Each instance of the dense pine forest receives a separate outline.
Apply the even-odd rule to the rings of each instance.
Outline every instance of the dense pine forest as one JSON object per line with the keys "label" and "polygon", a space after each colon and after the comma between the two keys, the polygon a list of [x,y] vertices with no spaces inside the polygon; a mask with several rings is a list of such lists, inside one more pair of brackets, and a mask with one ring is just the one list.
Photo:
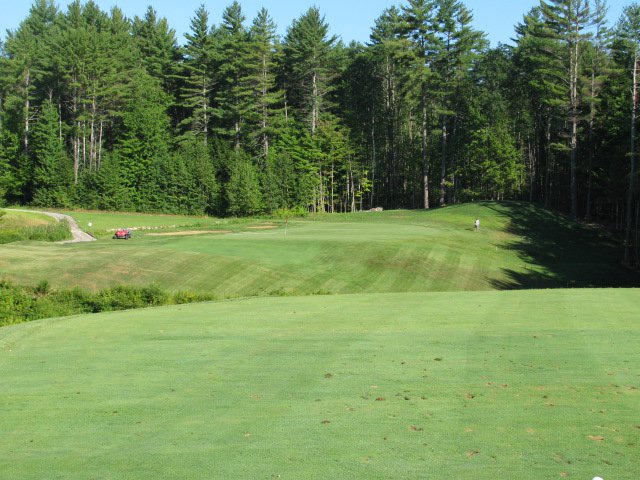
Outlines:
{"label": "dense pine forest", "polygon": [[629,4],[615,26],[606,22],[606,0],[543,0],[514,26],[513,45],[490,47],[483,32],[472,28],[472,13],[458,0],[410,0],[382,11],[372,28],[369,42],[344,44],[331,31],[320,10],[314,7],[293,21],[281,37],[266,8],[247,20],[238,1],[225,8],[220,25],[213,25],[205,5],[194,12],[182,46],[168,19],[160,18],[150,6],[143,17],[126,18],[117,7],[106,13],[94,3],[77,1],[61,12],[51,0],[35,0],[26,19],[2,39],[0,62],[0,202],[55,207],[220,215],[248,215],[281,211],[348,212],[372,208],[427,208],[482,199],[532,201],[565,212],[574,218],[607,222],[626,236],[626,261],[637,262],[639,204],[637,191],[636,142],[640,54],[640,4]]}

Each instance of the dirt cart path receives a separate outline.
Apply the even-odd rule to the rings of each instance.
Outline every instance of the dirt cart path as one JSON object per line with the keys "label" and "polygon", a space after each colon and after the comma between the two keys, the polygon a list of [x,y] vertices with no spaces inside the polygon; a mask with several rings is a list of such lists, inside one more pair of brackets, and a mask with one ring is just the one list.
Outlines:
{"label": "dirt cart path", "polygon": [[73,239],[64,241],[57,243],[74,243],[95,241],[97,239],[80,229],[76,221],[71,216],[63,214],[43,211],[26,210],[18,209],[6,209],[7,211],[11,211],[42,214],[55,218],[57,221],[66,220],[69,224]]}

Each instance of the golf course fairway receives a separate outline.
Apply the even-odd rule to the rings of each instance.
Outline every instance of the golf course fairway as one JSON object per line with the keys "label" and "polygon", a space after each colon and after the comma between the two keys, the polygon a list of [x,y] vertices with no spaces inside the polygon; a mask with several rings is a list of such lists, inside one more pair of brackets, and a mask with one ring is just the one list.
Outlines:
{"label": "golf course fairway", "polygon": [[402,293],[248,299],[44,320],[0,329],[0,477],[10,479],[472,479],[635,479],[640,478],[640,394],[639,319],[640,289]]}
{"label": "golf course fairway", "polygon": [[[308,218],[259,222],[254,219],[210,220],[210,224],[196,217],[191,221],[200,223],[184,225],[171,236],[157,236],[158,230],[137,230],[130,241],[112,241],[112,232],[94,242],[75,245],[48,244],[43,242],[17,242],[0,246],[0,278],[21,285],[36,285],[45,279],[53,289],[81,288],[96,291],[118,285],[146,286],[153,285],[170,292],[187,290],[210,295],[217,299],[258,296],[456,291],[474,291],[582,287],[640,287],[640,275],[620,264],[620,246],[606,230],[569,221],[562,216],[533,205],[514,202],[482,202],[448,207],[431,211],[409,211],[367,212],[339,215],[312,215]],[[125,226],[174,225],[185,221],[182,217],[130,216],[95,213],[71,213],[83,228],[92,223],[103,229]],[[204,228],[219,232],[206,235],[183,236],[178,234]],[[472,225],[475,218],[482,218],[482,229],[476,233]]]}

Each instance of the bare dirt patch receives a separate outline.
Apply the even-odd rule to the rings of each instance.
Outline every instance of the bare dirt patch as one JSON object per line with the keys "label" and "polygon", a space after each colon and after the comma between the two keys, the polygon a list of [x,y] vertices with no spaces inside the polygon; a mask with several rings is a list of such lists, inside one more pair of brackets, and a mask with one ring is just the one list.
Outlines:
{"label": "bare dirt patch", "polygon": [[144,236],[152,236],[156,237],[161,236],[191,236],[196,235],[219,234],[229,234],[233,232],[225,230],[218,230],[202,231],[194,230],[192,231],[180,231],[176,232],[156,233],[148,233]]}
{"label": "bare dirt patch", "polygon": [[260,226],[251,226],[245,227],[248,229],[261,230],[274,229],[278,227],[274,225],[262,225]]}

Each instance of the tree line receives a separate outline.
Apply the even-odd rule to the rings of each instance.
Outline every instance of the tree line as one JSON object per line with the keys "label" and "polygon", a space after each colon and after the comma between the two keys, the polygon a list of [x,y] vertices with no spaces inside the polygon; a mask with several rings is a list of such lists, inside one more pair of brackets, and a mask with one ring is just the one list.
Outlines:
{"label": "tree line", "polygon": [[0,62],[0,201],[48,206],[221,215],[246,215],[279,211],[349,212],[380,206],[387,208],[425,208],[481,199],[516,199],[534,201],[581,219],[606,221],[625,232],[627,262],[637,261],[639,205],[636,166],[640,33],[640,6],[632,2],[615,25],[608,25],[606,0],[542,0],[515,26],[513,44],[490,47],[484,33],[472,27],[472,13],[459,0],[409,0],[380,12],[367,43],[344,43],[334,35],[316,6],[295,19],[281,38],[266,8],[249,22],[237,1],[224,9],[220,25],[213,25],[204,5],[195,11],[183,45],[179,46],[174,29],[149,6],[143,17],[126,18],[117,7],[105,13],[92,1],[75,1],[61,12],[51,0],[35,0],[26,19],[2,40]]}

